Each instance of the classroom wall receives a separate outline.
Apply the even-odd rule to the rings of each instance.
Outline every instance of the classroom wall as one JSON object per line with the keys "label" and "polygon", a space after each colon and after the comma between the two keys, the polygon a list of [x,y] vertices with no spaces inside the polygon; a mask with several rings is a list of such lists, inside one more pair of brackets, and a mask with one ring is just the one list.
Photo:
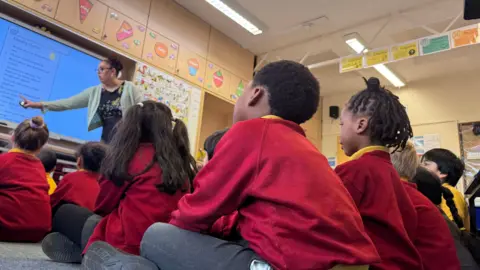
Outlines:
{"label": "classroom wall", "polygon": [[245,84],[252,78],[254,65],[254,54],[243,48],[237,43],[172,0],[16,0],[11,0],[22,8],[31,10],[42,17],[54,20],[60,24],[92,39],[119,50],[133,58],[178,76],[233,104],[242,92]]}
{"label": "classroom wall", "polygon": [[[460,145],[457,124],[463,122],[467,122],[480,121],[480,112],[479,108],[480,94],[479,86],[480,80],[476,71],[471,73],[455,74],[448,76],[411,83],[405,88],[394,92],[406,107],[415,135],[436,134],[440,134],[440,139],[441,147],[449,149],[460,156]],[[340,149],[338,147],[337,139],[339,135],[339,120],[332,121],[328,115],[328,107],[336,105],[342,108],[353,93],[346,93],[337,95],[327,96],[323,98],[322,107],[323,112],[322,151],[327,157],[334,157],[341,158]],[[364,86],[360,81],[359,86],[360,91]]]}

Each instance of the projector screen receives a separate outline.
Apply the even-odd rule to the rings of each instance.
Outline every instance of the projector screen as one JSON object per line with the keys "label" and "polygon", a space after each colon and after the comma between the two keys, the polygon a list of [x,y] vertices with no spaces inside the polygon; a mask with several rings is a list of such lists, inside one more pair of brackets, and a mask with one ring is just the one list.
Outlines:
{"label": "projector screen", "polygon": [[[96,69],[100,60],[97,58],[4,19],[0,17],[0,122],[5,121],[17,124],[25,119],[41,114],[40,110],[22,108],[19,104],[21,94],[31,101],[49,101],[71,97],[92,86],[99,84]],[[101,136],[101,128],[88,133],[87,126],[87,108],[83,109],[60,112],[49,112],[43,115],[53,137],[60,135],[62,139],[77,141],[98,141]]]}

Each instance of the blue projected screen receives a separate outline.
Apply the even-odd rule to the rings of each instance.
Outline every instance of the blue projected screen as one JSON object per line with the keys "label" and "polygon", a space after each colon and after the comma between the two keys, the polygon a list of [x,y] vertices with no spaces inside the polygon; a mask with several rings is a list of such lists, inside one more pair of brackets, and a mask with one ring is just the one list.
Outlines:
{"label": "blue projected screen", "polygon": [[[40,110],[25,109],[19,105],[21,94],[31,101],[49,101],[71,97],[92,86],[100,84],[95,70],[99,62],[97,58],[10,22],[0,18],[0,122],[4,120],[18,124],[24,120],[41,114]],[[101,128],[88,133],[87,124],[87,108],[60,112],[49,112],[43,115],[51,133],[60,135],[66,139],[70,138],[85,141],[98,141],[101,136]]]}

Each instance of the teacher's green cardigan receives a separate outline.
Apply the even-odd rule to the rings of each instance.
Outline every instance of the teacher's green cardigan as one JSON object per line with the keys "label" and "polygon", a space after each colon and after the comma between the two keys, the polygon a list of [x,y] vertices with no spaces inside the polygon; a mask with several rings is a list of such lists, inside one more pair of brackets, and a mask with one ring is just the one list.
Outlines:
{"label": "teacher's green cardigan", "polygon": [[[45,111],[63,111],[88,107],[88,130],[90,131],[100,127],[103,125],[102,121],[97,112],[101,97],[102,84],[88,88],[76,95],[66,99],[46,102],[42,102]],[[144,100],[143,92],[130,81],[125,81],[125,83],[120,101],[123,114],[132,106]]]}

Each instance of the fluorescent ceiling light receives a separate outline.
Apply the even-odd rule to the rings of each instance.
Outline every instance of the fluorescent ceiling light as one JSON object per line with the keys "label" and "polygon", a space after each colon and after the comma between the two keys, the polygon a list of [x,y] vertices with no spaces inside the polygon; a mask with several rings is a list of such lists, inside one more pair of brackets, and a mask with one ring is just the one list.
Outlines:
{"label": "fluorescent ceiling light", "polygon": [[364,51],[368,51],[364,45],[356,38],[352,38],[345,41],[357,54],[363,53]]}
{"label": "fluorescent ceiling light", "polygon": [[[373,66],[378,72],[397,88],[404,87],[405,85],[406,84],[387,67],[383,64],[381,64]],[[351,38],[344,41],[358,54],[368,52],[368,49],[360,42],[358,38]]]}
{"label": "fluorescent ceiling light", "polygon": [[206,0],[206,2],[207,2],[225,15],[234,21],[252,34],[254,35],[258,35],[263,33],[263,31],[246,19],[244,17],[228,6],[220,0]]}
{"label": "fluorescent ceiling light", "polygon": [[405,83],[399,78],[387,67],[383,64],[379,64],[379,65],[372,66],[397,88],[404,87],[405,85]]}

